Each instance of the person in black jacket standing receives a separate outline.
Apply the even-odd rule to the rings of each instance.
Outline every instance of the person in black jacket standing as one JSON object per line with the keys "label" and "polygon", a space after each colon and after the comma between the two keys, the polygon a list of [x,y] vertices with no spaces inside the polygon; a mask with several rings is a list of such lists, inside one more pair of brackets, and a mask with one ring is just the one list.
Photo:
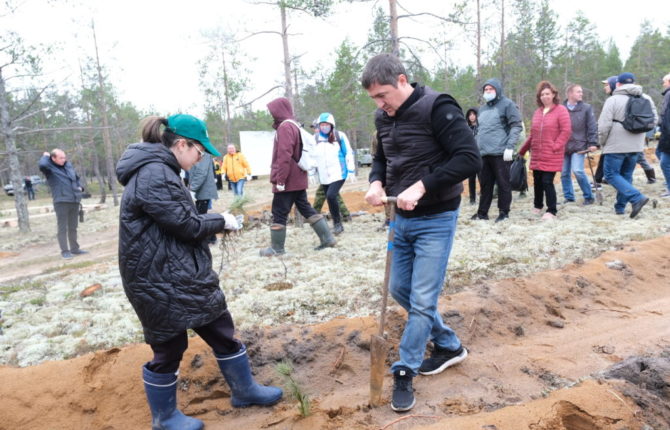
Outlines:
{"label": "person in black jacket standing", "polygon": [[[449,257],[456,229],[463,181],[481,168],[482,160],[473,134],[468,126],[458,103],[450,96],[409,81],[404,67],[398,58],[390,54],[381,54],[371,59],[366,65],[361,81],[362,85],[378,107],[375,116],[378,143],[369,178],[370,186],[364,199],[372,206],[381,206],[383,196],[396,196],[398,211],[394,227],[394,238],[389,290],[393,297],[409,314],[399,347],[399,359],[391,367],[394,377],[394,384],[391,407],[398,412],[410,410],[415,403],[411,380],[418,374],[435,375],[467,358],[467,351],[453,330],[444,323],[437,307],[438,298],[442,290]],[[430,357],[424,360],[427,341],[432,341],[434,347]]]}
{"label": "person in black jacket standing", "polygon": [[44,174],[51,190],[54,208],[56,214],[58,230],[57,235],[62,258],[71,259],[75,255],[84,254],[88,252],[80,248],[77,239],[78,215],[83,188],[80,183],[79,178],[72,165],[67,160],[66,154],[60,149],[55,148],[50,152],[45,152],[39,161],[39,168]]}
{"label": "person in black jacket standing", "polygon": [[566,94],[567,98],[563,103],[568,110],[571,120],[572,134],[565,147],[564,160],[561,175],[562,187],[565,203],[574,202],[575,198],[571,175],[574,174],[584,198],[583,205],[590,205],[595,202],[589,181],[585,172],[584,163],[586,151],[591,152],[598,150],[597,123],[591,105],[582,101],[583,95],[583,90],[581,86],[576,84],[572,84],[567,87]]}
{"label": "person in black jacket standing", "polygon": [[205,123],[191,115],[179,114],[167,118],[149,117],[142,127],[142,143],[130,145],[119,160],[116,170],[117,178],[125,187],[121,203],[119,236],[119,266],[125,292],[141,322],[146,342],[151,346],[155,357],[142,368],[145,389],[152,416],[152,429],[200,429],[204,426],[200,420],[183,415],[176,407],[176,388],[179,365],[188,344],[187,329],[192,329],[211,346],[221,371],[231,389],[231,406],[270,405],[280,401],[282,389],[258,385],[253,379],[245,346],[234,335],[234,325],[216,274],[212,269],[211,255],[207,241],[212,235],[225,230],[237,230],[241,227],[237,219],[229,213],[199,214],[189,192],[180,179],[180,168],[187,171],[200,160],[205,152],[215,156],[221,156],[209,140]]}

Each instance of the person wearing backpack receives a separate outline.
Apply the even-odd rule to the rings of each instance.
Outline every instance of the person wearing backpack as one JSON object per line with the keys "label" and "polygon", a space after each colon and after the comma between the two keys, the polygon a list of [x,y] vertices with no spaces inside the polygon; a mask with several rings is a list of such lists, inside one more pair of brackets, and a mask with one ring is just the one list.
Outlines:
{"label": "person wearing backpack", "polygon": [[[301,130],[294,118],[293,109],[290,101],[286,97],[281,97],[268,102],[267,107],[274,121],[273,127],[276,131],[274,139],[271,166],[270,181],[273,185],[272,215],[273,219],[270,230],[271,236],[271,246],[260,250],[260,255],[268,257],[285,254],[284,246],[286,237],[286,227],[290,210],[294,204],[299,212],[307,221],[320,239],[320,245],[314,249],[318,250],[335,246],[336,241],[324,217],[316,212],[307,199],[308,173],[299,166],[303,153],[304,144]],[[313,137],[305,131],[305,139]]]}
{"label": "person wearing backpack", "polygon": [[335,129],[335,120],[332,114],[325,112],[319,116],[319,127],[318,132],[315,136],[316,142],[314,157],[319,180],[324,189],[334,227],[333,232],[337,236],[344,231],[338,201],[339,192],[347,176],[355,173],[353,152],[345,134]]}
{"label": "person wearing backpack", "polygon": [[[627,204],[631,202],[632,208],[630,217],[635,219],[649,199],[633,186],[632,181],[633,174],[639,155],[643,151],[645,132],[643,125],[649,120],[654,126],[658,120],[656,109],[652,100],[648,95],[644,94],[641,86],[635,84],[635,77],[632,73],[626,72],[618,76],[615,90],[605,103],[598,121],[598,131],[599,143],[605,155],[604,166],[604,173],[606,181],[618,191],[614,208],[616,214],[623,215]],[[644,100],[649,101],[645,105]],[[634,127],[637,122],[637,128]]]}

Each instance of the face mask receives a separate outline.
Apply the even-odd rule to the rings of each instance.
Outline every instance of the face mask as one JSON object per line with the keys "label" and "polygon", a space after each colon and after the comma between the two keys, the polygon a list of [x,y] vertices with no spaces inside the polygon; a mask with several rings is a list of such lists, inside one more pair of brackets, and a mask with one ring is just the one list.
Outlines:
{"label": "face mask", "polygon": [[330,134],[332,127],[330,124],[323,124],[325,125],[320,125],[319,127],[321,134],[326,135]]}
{"label": "face mask", "polygon": [[496,92],[490,92],[488,93],[483,93],[483,97],[485,101],[489,102],[496,98]]}

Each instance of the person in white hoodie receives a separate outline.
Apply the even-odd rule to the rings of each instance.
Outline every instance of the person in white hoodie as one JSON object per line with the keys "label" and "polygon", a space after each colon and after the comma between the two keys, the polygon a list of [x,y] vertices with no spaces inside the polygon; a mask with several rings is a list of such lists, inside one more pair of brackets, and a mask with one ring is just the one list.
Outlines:
{"label": "person in white hoodie", "polygon": [[314,156],[319,180],[324,189],[334,226],[333,233],[337,235],[343,232],[342,219],[338,203],[339,192],[347,176],[355,172],[353,152],[346,135],[335,128],[335,117],[326,111],[318,117],[318,129],[315,136],[316,144]]}

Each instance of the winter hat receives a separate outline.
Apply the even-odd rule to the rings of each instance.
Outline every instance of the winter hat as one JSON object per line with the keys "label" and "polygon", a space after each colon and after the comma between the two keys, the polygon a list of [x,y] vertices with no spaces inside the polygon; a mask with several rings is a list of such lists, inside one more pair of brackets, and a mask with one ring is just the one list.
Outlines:
{"label": "winter hat", "polygon": [[633,83],[635,82],[635,78],[634,74],[627,72],[621,73],[618,77],[617,81],[622,84],[628,84]]}
{"label": "winter hat", "polygon": [[611,91],[614,91],[616,87],[616,84],[618,80],[618,77],[616,76],[610,76],[610,77],[602,81],[601,82],[601,83],[610,85],[609,86]]}
{"label": "winter hat", "polygon": [[168,125],[168,129],[176,135],[195,140],[202,144],[206,152],[207,152],[214,156],[222,156],[219,152],[211,143],[208,136],[207,127],[205,122],[191,115],[185,114],[176,114],[167,118]]}
{"label": "winter hat", "polygon": [[333,115],[327,112],[325,112],[320,115],[318,119],[318,123],[328,123],[335,127],[335,120]]}

